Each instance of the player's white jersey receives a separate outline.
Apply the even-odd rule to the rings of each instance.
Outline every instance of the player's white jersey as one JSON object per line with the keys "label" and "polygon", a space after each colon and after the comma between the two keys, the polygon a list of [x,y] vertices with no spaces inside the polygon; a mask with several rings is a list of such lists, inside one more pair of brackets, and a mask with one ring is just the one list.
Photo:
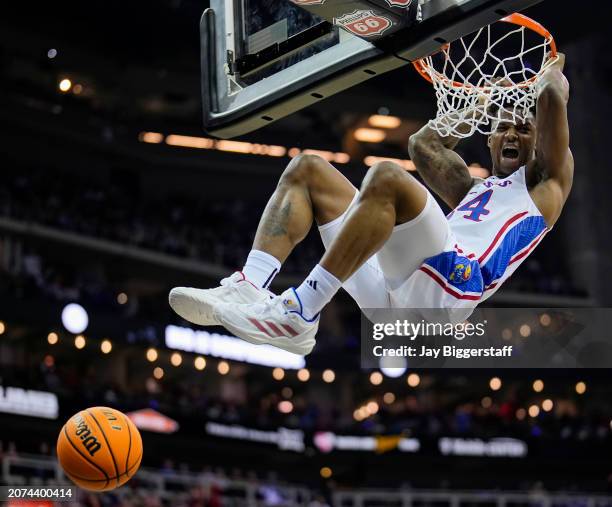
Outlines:
{"label": "player's white jersey", "polygon": [[[535,248],[548,230],[541,214],[531,199],[525,180],[525,167],[506,178],[491,177],[472,187],[457,208],[447,218],[430,194],[423,212],[413,220],[395,227],[391,237],[383,248],[391,248],[394,254],[382,259],[380,252],[373,256],[342,285],[362,308],[389,308],[416,309],[423,318],[439,320],[446,317],[453,323],[464,321],[479,303],[491,296]],[[328,224],[319,227],[324,244],[328,248],[340,232],[348,210],[344,214]],[[448,314],[421,312],[427,309],[446,309]],[[395,281],[403,278],[396,273],[403,268],[407,277],[398,286]],[[390,258],[397,263],[392,274],[388,267]],[[423,250],[438,252],[432,256],[423,258]]]}
{"label": "player's white jersey", "polygon": [[448,217],[451,233],[446,252],[426,260],[421,269],[444,285],[446,291],[459,299],[472,300],[477,304],[491,296],[536,247],[548,230],[545,221],[529,194],[525,177],[525,166],[504,179],[493,176],[474,186]]}

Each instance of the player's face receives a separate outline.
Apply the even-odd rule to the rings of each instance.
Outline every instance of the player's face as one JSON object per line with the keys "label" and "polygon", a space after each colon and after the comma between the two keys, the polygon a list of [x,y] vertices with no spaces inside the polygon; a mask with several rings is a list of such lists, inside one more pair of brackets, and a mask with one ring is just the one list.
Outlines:
{"label": "player's face", "polygon": [[500,177],[505,177],[511,174],[533,159],[535,152],[536,132],[535,119],[531,115],[525,122],[513,123],[511,120],[502,118],[498,123],[494,131],[489,137],[488,142],[491,154],[493,166],[493,175]]}

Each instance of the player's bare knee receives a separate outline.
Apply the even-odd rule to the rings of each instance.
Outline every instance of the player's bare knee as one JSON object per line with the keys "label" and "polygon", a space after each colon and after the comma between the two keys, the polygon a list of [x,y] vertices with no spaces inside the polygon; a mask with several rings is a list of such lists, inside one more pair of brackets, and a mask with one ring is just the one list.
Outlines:
{"label": "player's bare knee", "polygon": [[326,163],[320,156],[309,154],[300,154],[293,158],[283,172],[279,181],[279,185],[298,185],[309,186],[310,182],[313,178],[316,178],[322,167]]}
{"label": "player's bare knee", "polygon": [[405,182],[406,174],[405,170],[397,164],[387,161],[383,161],[372,166],[364,179],[361,189],[361,194],[364,198],[369,197],[382,197],[386,196],[391,197],[395,196],[399,187]]}

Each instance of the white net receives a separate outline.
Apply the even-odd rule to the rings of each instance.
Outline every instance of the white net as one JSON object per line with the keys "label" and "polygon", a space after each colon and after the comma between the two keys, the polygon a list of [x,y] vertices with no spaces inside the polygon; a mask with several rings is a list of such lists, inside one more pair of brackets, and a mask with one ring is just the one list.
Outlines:
{"label": "white net", "polygon": [[545,37],[525,27],[508,22],[497,22],[444,46],[443,50],[416,63],[420,72],[430,79],[434,87],[437,100],[437,116],[428,125],[442,136],[468,137],[477,132],[487,135],[491,133],[499,117],[514,122],[524,121],[535,106],[537,81],[551,61],[550,56],[552,37]]}

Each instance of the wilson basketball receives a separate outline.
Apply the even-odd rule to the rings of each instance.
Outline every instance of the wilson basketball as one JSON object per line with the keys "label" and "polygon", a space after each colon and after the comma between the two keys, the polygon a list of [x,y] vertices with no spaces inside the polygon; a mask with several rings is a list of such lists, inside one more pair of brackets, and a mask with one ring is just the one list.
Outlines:
{"label": "wilson basketball", "polygon": [[59,462],[67,476],[81,488],[96,491],[105,491],[114,489],[126,483],[137,471],[141,462],[143,451],[142,441],[139,431],[131,420],[121,412],[107,407],[94,407],[80,411],[69,419],[61,430],[57,444],[57,454]]}

